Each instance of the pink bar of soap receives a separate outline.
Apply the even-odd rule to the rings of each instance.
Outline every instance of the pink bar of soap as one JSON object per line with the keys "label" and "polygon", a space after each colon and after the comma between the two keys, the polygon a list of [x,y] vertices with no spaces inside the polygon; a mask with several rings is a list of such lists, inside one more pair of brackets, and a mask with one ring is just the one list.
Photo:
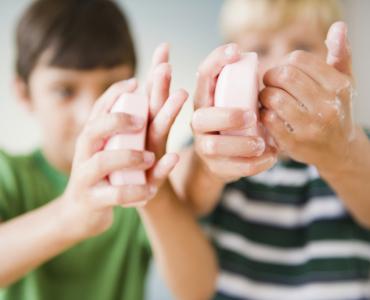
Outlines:
{"label": "pink bar of soap", "polygon": [[[135,93],[127,93],[122,95],[113,106],[111,110],[112,113],[119,112],[123,112],[140,117],[147,121],[148,120],[149,106],[148,98],[143,94],[137,92]],[[141,131],[130,134],[119,134],[110,138],[105,147],[105,149],[112,150],[123,149],[138,150],[142,151],[145,149],[146,131],[146,125]],[[114,172],[109,176],[110,183],[115,186],[127,185],[129,184],[140,185],[146,183],[146,179],[145,172],[140,170],[125,170]]]}
{"label": "pink bar of soap", "polygon": [[[215,106],[220,107],[230,107],[253,111],[258,115],[258,58],[257,54],[253,52],[243,54],[242,59],[237,62],[225,66],[221,72],[217,81],[215,93]],[[253,136],[259,135],[258,130],[257,121],[256,124],[250,128],[246,129],[220,132],[220,134],[230,135]]]}

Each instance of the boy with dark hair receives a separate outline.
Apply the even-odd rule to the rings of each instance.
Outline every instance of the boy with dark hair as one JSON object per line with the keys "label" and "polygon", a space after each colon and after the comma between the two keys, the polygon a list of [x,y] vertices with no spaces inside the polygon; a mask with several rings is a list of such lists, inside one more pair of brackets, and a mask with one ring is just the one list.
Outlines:
{"label": "boy with dark hair", "polygon": [[[147,90],[150,101],[150,111],[146,151],[122,150],[103,150],[107,139],[116,134],[134,132],[142,129],[145,120],[123,113],[108,113],[121,93],[133,93],[137,88],[137,82],[131,78],[135,72],[136,60],[133,43],[126,20],[115,3],[108,0],[75,1],[69,0],[41,0],[33,3],[22,17],[17,30],[17,68],[16,91],[21,102],[36,117],[42,130],[41,149],[27,155],[16,156],[0,151],[0,284],[0,299],[98,299],[142,299],[145,274],[150,254],[149,246],[139,217],[143,219],[156,256],[174,294],[178,299],[207,299],[212,292],[216,266],[210,247],[189,211],[175,197],[167,177],[179,158],[174,154],[166,154],[166,142],[169,131],[187,96],[185,90],[169,93],[171,76],[167,45],[160,46],[154,54]],[[147,184],[117,187],[107,184],[106,175],[120,169],[136,169],[147,170]]]}

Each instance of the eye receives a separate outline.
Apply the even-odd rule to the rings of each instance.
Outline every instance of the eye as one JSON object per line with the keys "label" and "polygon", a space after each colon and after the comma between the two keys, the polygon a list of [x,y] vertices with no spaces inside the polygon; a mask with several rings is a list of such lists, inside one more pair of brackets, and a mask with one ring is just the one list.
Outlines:
{"label": "eye", "polygon": [[59,86],[54,89],[54,92],[59,99],[63,100],[67,100],[72,98],[75,94],[75,89],[71,86]]}
{"label": "eye", "polygon": [[263,57],[268,55],[269,51],[269,48],[266,46],[259,46],[254,49],[254,50],[258,55],[259,57]]}
{"label": "eye", "polygon": [[296,43],[295,47],[294,45],[294,50],[301,50],[305,51],[310,52],[314,50],[314,47],[311,45],[307,43]]}

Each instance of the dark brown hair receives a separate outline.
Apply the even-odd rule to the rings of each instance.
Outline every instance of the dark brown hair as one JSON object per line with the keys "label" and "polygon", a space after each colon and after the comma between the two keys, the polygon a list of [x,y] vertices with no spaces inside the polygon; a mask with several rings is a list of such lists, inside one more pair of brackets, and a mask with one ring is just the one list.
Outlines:
{"label": "dark brown hair", "polygon": [[32,71],[43,55],[47,52],[47,63],[51,66],[74,69],[85,70],[97,68],[109,68],[121,65],[130,65],[135,72],[136,64],[136,58],[134,45],[126,18],[116,3],[110,0],[37,0],[28,8],[19,20],[16,33],[16,47],[17,51],[16,62],[16,70],[21,79],[27,82]]}

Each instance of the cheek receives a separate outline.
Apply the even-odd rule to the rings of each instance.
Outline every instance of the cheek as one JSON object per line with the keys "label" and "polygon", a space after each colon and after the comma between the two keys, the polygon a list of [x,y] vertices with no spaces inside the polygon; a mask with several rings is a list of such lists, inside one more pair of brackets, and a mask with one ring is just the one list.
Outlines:
{"label": "cheek", "polygon": [[51,114],[43,119],[44,122],[43,126],[43,130],[51,139],[55,140],[59,140],[60,143],[68,143],[72,137],[73,139],[75,135],[75,123],[73,118],[74,117],[67,113],[63,113],[59,112]]}
{"label": "cheek", "polygon": [[74,136],[75,126],[75,121],[73,115],[68,108],[66,108],[60,105],[56,105],[51,102],[45,103],[39,103],[39,105],[35,105],[34,113],[36,118],[44,137],[51,141],[56,142],[60,144],[64,143],[68,143],[70,139]]}

